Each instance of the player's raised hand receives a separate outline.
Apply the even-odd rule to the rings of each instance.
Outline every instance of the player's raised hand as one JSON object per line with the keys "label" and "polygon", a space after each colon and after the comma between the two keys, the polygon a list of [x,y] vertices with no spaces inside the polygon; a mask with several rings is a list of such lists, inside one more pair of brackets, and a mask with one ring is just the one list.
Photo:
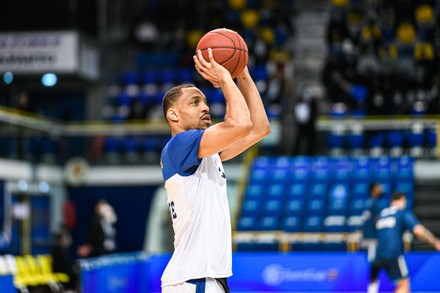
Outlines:
{"label": "player's raised hand", "polygon": [[225,79],[233,79],[227,69],[222,66],[215,61],[212,53],[212,49],[208,48],[209,61],[205,60],[202,55],[201,50],[198,50],[196,55],[193,56],[194,61],[196,70],[202,75],[202,77],[211,82],[215,88],[221,87]]}

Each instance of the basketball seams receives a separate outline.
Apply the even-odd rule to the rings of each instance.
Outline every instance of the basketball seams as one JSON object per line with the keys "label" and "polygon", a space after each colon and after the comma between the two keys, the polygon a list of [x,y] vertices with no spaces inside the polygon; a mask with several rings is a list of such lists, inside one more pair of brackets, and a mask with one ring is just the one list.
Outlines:
{"label": "basketball seams", "polygon": [[[237,49],[237,47],[233,39],[229,36],[220,32],[213,32],[213,34],[216,34],[221,35],[227,38],[232,41],[233,47],[233,48],[226,47],[222,46],[217,48],[225,48],[234,49],[234,51],[232,55],[227,59],[220,64],[222,65],[229,61],[235,56]],[[231,71],[231,75],[235,70],[235,67],[233,71]]]}

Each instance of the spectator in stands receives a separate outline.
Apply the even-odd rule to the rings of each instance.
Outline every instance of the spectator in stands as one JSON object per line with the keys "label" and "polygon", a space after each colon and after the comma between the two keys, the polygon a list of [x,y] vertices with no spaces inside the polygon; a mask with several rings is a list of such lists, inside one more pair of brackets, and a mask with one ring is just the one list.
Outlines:
{"label": "spectator in stands", "polygon": [[144,104],[140,99],[135,99],[130,106],[130,109],[128,117],[129,120],[143,120],[147,118],[147,109]]}
{"label": "spectator in stands", "polygon": [[64,284],[65,292],[73,292],[77,291],[77,279],[78,281],[77,272],[71,254],[70,247],[71,249],[71,237],[69,231],[64,228],[59,232],[54,234],[54,242],[51,248],[52,266],[52,271],[58,273],[63,273],[69,275],[69,280],[67,284]]}
{"label": "spectator in stands", "polygon": [[27,112],[31,113],[34,112],[34,109],[30,99],[29,92],[26,90],[21,90],[23,91],[19,91],[15,98],[15,99],[12,104],[12,108],[13,107],[21,111]]}
{"label": "spectator in stands", "polygon": [[390,206],[381,211],[376,224],[378,244],[375,252],[375,256],[371,268],[370,283],[368,287],[368,293],[377,293],[379,288],[378,275],[381,270],[385,270],[390,279],[396,283],[396,287],[394,292],[410,292],[409,274],[404,257],[404,244],[402,238],[404,231],[409,231],[422,240],[432,245],[436,250],[440,251],[440,240],[436,237],[420,223],[412,211],[406,210],[406,195],[400,192],[395,192],[392,197]]}
{"label": "spectator in stands", "polygon": [[[27,151],[29,142],[29,137],[25,133],[24,128],[17,126],[15,133],[15,146],[16,158],[21,159],[26,159],[28,155]],[[25,112],[24,114],[33,113],[34,111],[33,105],[31,105],[29,94],[28,90],[21,90],[13,99],[11,106],[16,109]]]}
{"label": "spectator in stands", "polygon": [[105,200],[101,199],[95,204],[95,212],[91,219],[88,231],[86,244],[79,247],[78,254],[81,257],[95,257],[116,252],[117,250],[117,246],[116,231],[114,225],[118,219],[112,206]]}
{"label": "spectator in stands", "polygon": [[314,155],[315,145],[316,127],[315,125],[318,112],[317,101],[311,88],[307,88],[298,98],[294,108],[295,112],[296,130],[296,136],[294,150],[294,155]]}
{"label": "spectator in stands", "polygon": [[226,187],[227,183],[222,161],[234,158],[269,134],[270,126],[260,95],[247,67],[237,78],[238,87],[226,69],[213,60],[212,49],[208,49],[209,62],[204,59],[200,51],[194,57],[195,66],[198,73],[215,87],[221,89],[226,101],[226,112],[224,116],[224,122],[211,126],[211,118],[205,95],[192,84],[185,84],[171,88],[163,98],[163,113],[170,126],[172,137],[163,149],[161,159],[162,171],[168,195],[168,204],[175,234],[175,245],[173,254],[162,276],[163,292],[181,292],[192,291],[196,288],[207,288],[207,292],[230,292],[227,283],[227,277],[232,276],[232,256],[230,215]]}
{"label": "spectator in stands", "polygon": [[[376,233],[376,222],[379,216],[380,210],[380,205],[379,201],[382,196],[383,192],[383,188],[381,184],[375,182],[370,185],[369,192],[370,197],[367,203],[366,210],[362,213],[363,220],[362,233],[363,231],[362,247],[367,248],[370,253],[375,249],[377,240]],[[373,256],[369,255],[369,260],[371,260]]]}
{"label": "spectator in stands", "polygon": [[157,48],[159,40],[160,34],[159,30],[156,25],[152,22],[150,18],[144,15],[140,20],[134,27],[133,32],[135,41],[139,46],[141,50],[149,51],[153,51]]}

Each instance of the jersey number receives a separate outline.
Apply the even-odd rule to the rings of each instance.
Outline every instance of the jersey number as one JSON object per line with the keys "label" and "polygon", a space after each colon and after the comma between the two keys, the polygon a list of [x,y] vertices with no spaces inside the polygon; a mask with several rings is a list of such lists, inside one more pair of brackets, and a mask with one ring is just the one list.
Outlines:
{"label": "jersey number", "polygon": [[168,204],[168,205],[171,216],[172,219],[176,219],[177,217],[177,215],[174,208],[174,201],[173,201]]}

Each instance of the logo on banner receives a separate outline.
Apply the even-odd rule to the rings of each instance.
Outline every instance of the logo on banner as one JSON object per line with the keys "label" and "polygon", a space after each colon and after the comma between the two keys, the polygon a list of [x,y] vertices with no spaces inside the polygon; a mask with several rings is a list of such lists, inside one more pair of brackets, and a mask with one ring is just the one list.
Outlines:
{"label": "logo on banner", "polygon": [[327,269],[323,269],[309,268],[298,270],[293,270],[289,268],[284,267],[278,264],[270,264],[264,268],[262,274],[262,278],[264,282],[268,285],[272,286],[276,286],[281,284],[285,282],[319,282],[334,281],[338,278],[339,272],[337,269],[333,268]]}

